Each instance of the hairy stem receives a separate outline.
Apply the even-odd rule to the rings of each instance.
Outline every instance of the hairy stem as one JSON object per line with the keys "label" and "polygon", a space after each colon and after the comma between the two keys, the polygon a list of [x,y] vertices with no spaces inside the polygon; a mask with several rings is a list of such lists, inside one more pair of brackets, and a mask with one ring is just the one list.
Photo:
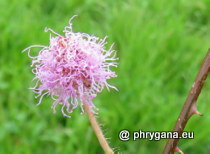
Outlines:
{"label": "hairy stem", "polygon": [[108,143],[103,134],[102,130],[101,130],[99,125],[94,115],[87,104],[84,102],[83,104],[85,112],[87,113],[89,119],[95,133],[101,146],[106,154],[114,154],[113,150],[110,147]]}
{"label": "hairy stem", "polygon": [[[195,114],[201,115],[203,114],[199,113],[196,107],[196,102],[202,89],[202,88],[210,70],[210,48],[204,60],[200,70],[192,87],[189,93],[181,112],[177,120],[173,130],[174,132],[178,132],[179,136],[181,136],[184,129],[187,123],[191,116]],[[163,152],[163,154],[172,154],[175,152],[181,152],[181,151],[177,146],[179,139],[169,139],[167,143]]]}

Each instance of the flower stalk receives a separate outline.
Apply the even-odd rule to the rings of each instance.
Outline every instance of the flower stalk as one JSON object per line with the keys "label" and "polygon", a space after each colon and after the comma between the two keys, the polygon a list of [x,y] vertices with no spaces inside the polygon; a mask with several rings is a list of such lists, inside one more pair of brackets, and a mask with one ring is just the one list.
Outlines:
{"label": "flower stalk", "polygon": [[[192,115],[196,114],[200,116],[202,116],[202,114],[197,110],[196,103],[204,84],[209,72],[210,72],[210,48],[204,60],[200,70],[192,87],[189,93],[181,112],[177,120],[173,130],[174,132],[178,132],[179,136],[181,136],[184,129],[188,121],[191,117]],[[177,146],[179,139],[169,139],[167,143],[163,152],[163,154],[173,154],[174,152],[178,152],[183,153]]]}
{"label": "flower stalk", "polygon": [[89,109],[91,108],[87,105],[88,104],[84,102],[83,105],[85,112],[86,112],[92,127],[96,135],[101,146],[106,154],[114,154],[113,150],[110,147],[105,137],[104,136],[102,131],[97,121],[95,115],[94,117],[94,113]]}

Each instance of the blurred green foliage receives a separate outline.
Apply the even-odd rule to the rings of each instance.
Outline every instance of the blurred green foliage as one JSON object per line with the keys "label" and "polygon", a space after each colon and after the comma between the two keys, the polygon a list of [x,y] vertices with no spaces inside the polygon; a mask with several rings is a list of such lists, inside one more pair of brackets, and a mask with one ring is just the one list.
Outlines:
{"label": "blurred green foliage", "polygon": [[[210,0],[204,0],[175,0],[171,1],[165,0],[83,0],[61,0],[57,1],[43,0],[0,0],[0,154],[7,154],[38,154],[42,153],[51,154],[87,154],[103,153],[85,115],[81,115],[80,109],[73,113],[71,119],[65,118],[60,113],[54,114],[50,107],[53,101],[46,97],[40,106],[36,107],[37,100],[28,88],[34,85],[32,81],[33,76],[30,69],[30,60],[26,54],[20,53],[24,48],[34,44],[48,44],[49,33],[44,33],[44,27],[50,27],[62,34],[63,27],[68,24],[68,19],[75,14],[80,15],[72,21],[74,30],[93,34],[100,37],[109,36],[108,43],[116,42],[114,49],[118,50],[119,66],[116,70],[119,77],[109,81],[119,88],[119,92],[104,90],[94,101],[99,110],[98,119],[111,145],[116,152],[134,154],[161,153],[167,140],[154,141],[142,140],[123,142],[118,139],[119,130],[125,129],[136,131],[140,129],[154,131],[171,131],[188,93],[193,83],[202,61],[210,45]],[[180,148],[187,153],[192,154],[203,153],[210,153],[210,94],[210,82],[209,77],[198,102],[198,109],[206,115],[202,118],[195,116],[189,121],[186,130],[195,132],[195,139],[186,139],[179,142]]]}

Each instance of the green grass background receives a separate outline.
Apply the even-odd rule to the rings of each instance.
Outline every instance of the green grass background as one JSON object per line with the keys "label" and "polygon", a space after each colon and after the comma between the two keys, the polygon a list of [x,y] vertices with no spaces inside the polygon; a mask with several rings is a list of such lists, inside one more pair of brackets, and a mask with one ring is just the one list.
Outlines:
{"label": "green grass background", "polygon": [[[119,88],[119,92],[105,90],[93,101],[99,109],[98,120],[102,125],[102,129],[116,153],[129,154],[151,154],[161,153],[167,140],[154,141],[142,140],[122,142],[118,138],[119,131],[123,129],[134,131],[141,129],[145,131],[171,131],[188,93],[193,83],[202,61],[210,45],[210,0],[204,0],[122,0],[60,0],[56,1],[46,0],[0,0],[0,154],[99,154],[103,152],[85,115],[81,115],[79,107],[73,114],[71,119],[65,118],[60,113],[54,114],[50,107],[53,101],[49,98],[45,98],[40,106],[35,105],[38,100],[28,88],[34,85],[32,81],[33,75],[30,69],[30,59],[20,51],[32,44],[48,44],[49,38],[49,33],[44,33],[44,27],[50,27],[62,34],[63,27],[68,24],[68,19],[75,14],[80,15],[73,20],[74,31],[86,32],[100,37],[109,36],[108,40],[109,44],[115,42],[115,49],[118,50],[119,66],[116,70],[119,77],[109,81]],[[198,108],[200,112],[204,113],[205,117],[192,116],[185,130],[195,131],[195,139],[187,139],[179,141],[179,147],[188,154],[208,154],[210,150],[210,82],[209,77],[198,101]]]}

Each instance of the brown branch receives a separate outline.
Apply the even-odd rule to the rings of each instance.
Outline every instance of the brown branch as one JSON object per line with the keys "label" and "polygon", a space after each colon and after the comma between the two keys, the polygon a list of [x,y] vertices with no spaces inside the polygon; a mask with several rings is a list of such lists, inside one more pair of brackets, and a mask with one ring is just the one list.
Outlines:
{"label": "brown branch", "polygon": [[91,124],[96,135],[101,146],[106,154],[114,154],[113,150],[110,147],[103,134],[102,130],[101,130],[99,125],[93,113],[90,109],[88,105],[84,102],[83,103],[84,109],[87,114]]}
{"label": "brown branch", "polygon": [[[200,70],[192,87],[187,98],[180,114],[177,120],[173,130],[174,132],[178,132],[178,133],[180,137],[187,123],[191,116],[195,114],[202,115],[197,110],[196,106],[196,102],[202,89],[202,88],[210,70],[210,48],[204,60]],[[169,139],[167,143],[163,152],[163,154],[172,154],[175,152],[181,152],[181,151],[177,146],[179,139]]]}

